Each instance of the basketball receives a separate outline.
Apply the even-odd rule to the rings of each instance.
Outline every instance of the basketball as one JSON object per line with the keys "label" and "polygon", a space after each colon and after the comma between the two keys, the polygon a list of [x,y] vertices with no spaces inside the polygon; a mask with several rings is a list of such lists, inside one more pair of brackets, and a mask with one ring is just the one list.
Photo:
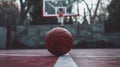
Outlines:
{"label": "basketball", "polygon": [[54,55],[57,56],[61,56],[67,53],[71,50],[73,43],[73,38],[71,34],[67,29],[61,27],[58,27],[51,29],[47,34],[45,38],[45,45],[48,51]]}

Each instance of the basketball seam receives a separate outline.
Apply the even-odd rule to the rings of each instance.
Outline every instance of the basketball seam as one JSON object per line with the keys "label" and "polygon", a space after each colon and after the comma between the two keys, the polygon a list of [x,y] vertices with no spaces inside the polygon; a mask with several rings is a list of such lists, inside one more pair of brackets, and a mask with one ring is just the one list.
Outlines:
{"label": "basketball seam", "polygon": [[[47,40],[51,38],[54,36],[53,34],[50,34]],[[54,30],[53,32],[54,34],[56,30]],[[50,38],[49,38],[49,37],[50,37]]]}
{"label": "basketball seam", "polygon": [[[56,31],[56,29],[53,29],[53,33],[56,34],[61,33],[68,32],[70,31],[64,31],[55,33]],[[55,35],[51,34],[48,36],[51,37]],[[71,33],[68,34],[72,37]],[[63,27],[63,29],[64,29],[64,28]]]}
{"label": "basketball seam", "polygon": [[[55,39],[57,37],[61,37],[71,40],[71,38],[63,36],[55,36]],[[72,39],[73,41],[73,38]]]}
{"label": "basketball seam", "polygon": [[[68,48],[70,47],[66,45],[65,45],[64,46]],[[66,37],[62,37],[60,38],[64,38]],[[73,47],[72,45],[71,49]],[[71,40],[70,38],[69,40]],[[57,38],[57,37],[56,36],[56,38]],[[55,39],[54,38],[54,40],[55,40]],[[73,45],[73,42],[72,43]]]}
{"label": "basketball seam", "polygon": [[[58,37],[54,36],[50,42],[50,44],[54,44],[52,43],[56,41],[54,40],[59,37],[62,38],[66,38],[65,36],[56,36]],[[53,51],[54,50],[50,51],[50,52],[55,55],[57,56],[61,56],[61,54],[59,54],[59,55],[53,52],[57,51],[57,49],[56,49]],[[63,45],[67,48],[72,48],[74,46],[70,46],[70,47],[66,45]],[[55,49],[57,46],[58,45],[54,45]],[[70,49],[65,52],[68,52],[72,49]],[[67,53],[63,53],[62,55],[66,54]],[[67,38],[69,40],[72,40],[68,38]]]}
{"label": "basketball seam", "polygon": [[[47,37],[48,39],[45,39],[46,42],[45,43],[50,40],[51,40],[50,42],[50,44],[53,44],[53,41],[54,41],[54,35],[52,34],[49,35],[49,37]],[[53,33],[55,33],[56,32],[56,30],[53,30]],[[47,47],[47,45],[45,45]],[[54,47],[56,47],[55,45]],[[52,52],[50,51],[53,54]],[[52,40],[51,39],[52,39]],[[51,42],[52,41],[52,42]]]}
{"label": "basketball seam", "polygon": [[[67,31],[61,32],[54,33],[55,31],[52,33],[56,34],[60,33],[58,34],[64,33]],[[52,34],[51,33],[49,37],[55,37],[59,35],[56,35],[56,36]],[[71,33],[70,35],[73,40]],[[69,38],[69,37],[68,36],[68,38]]]}
{"label": "basketball seam", "polygon": [[[47,35],[50,35],[46,37],[45,42],[46,44],[50,44],[51,45],[54,44],[56,38],[59,38],[59,37],[71,41],[73,45],[73,41],[72,40],[73,40],[71,33],[69,33],[69,31],[60,31],[60,32],[57,32],[58,29],[54,29],[48,33]],[[57,49],[56,49],[58,46],[57,45],[54,45],[52,48],[55,48],[55,50],[52,49],[51,51],[50,49],[47,49],[50,50],[51,53],[57,56],[63,55],[67,53],[61,53],[59,54],[58,53],[57,54],[53,52],[57,52]],[[66,50],[66,52],[69,52],[73,46],[72,45],[69,47],[70,46],[64,45],[66,48],[71,48]],[[62,33],[65,33],[65,35],[64,34],[62,35]],[[67,35],[68,32],[68,36],[64,36]],[[49,43],[46,43],[46,42],[49,42]],[[52,32],[53,34],[50,33]],[[47,45],[46,45],[47,48]],[[57,34],[58,34],[58,35]],[[69,37],[70,36],[70,37]],[[49,46],[48,46],[49,47]]]}
{"label": "basketball seam", "polygon": [[[45,41],[49,41],[49,40],[53,41],[49,43],[56,42],[54,41],[56,37],[61,37],[66,38],[70,40],[71,40],[71,38],[63,36],[59,36],[57,35],[55,36],[51,34],[49,37],[51,38],[49,38]],[[65,32],[61,32],[59,33],[63,33]],[[56,47],[55,45],[54,47]],[[54,32],[55,32],[55,31],[54,30]],[[72,39],[73,41],[73,38]],[[51,40],[51,39],[52,39],[52,40]]]}

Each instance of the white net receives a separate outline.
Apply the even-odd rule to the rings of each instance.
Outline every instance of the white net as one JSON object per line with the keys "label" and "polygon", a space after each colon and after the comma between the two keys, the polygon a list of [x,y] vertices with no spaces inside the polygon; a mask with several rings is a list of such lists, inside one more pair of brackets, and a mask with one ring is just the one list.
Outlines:
{"label": "white net", "polygon": [[60,26],[64,26],[64,13],[60,12],[57,14],[58,23],[59,23],[62,25]]}

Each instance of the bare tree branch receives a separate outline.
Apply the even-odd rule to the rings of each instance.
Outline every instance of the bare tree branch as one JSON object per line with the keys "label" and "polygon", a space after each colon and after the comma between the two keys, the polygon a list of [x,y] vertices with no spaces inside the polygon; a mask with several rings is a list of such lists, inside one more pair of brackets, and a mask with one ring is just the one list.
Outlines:
{"label": "bare tree branch", "polygon": [[97,3],[95,10],[93,14],[93,15],[92,17],[91,10],[88,3],[84,0],[82,0],[85,4],[88,10],[90,17],[89,15],[90,19],[90,23],[92,23],[92,22],[95,18],[97,16],[97,12],[99,5],[101,1],[102,0],[98,0]]}
{"label": "bare tree branch", "polygon": [[[25,0],[25,2],[22,1],[24,0],[20,0],[21,6],[21,24],[23,24],[25,20],[26,16],[27,18],[27,13],[28,13],[31,6],[31,0]],[[27,10],[26,8],[27,6]]]}
{"label": "bare tree branch", "polygon": [[91,10],[88,4],[85,0],[82,0],[85,4],[87,8],[89,13],[90,23],[92,22],[91,17],[92,19]]}
{"label": "bare tree branch", "polygon": [[95,10],[94,14],[92,18],[92,19],[96,19],[95,18],[97,15],[97,11],[100,4],[101,0],[98,0]]}

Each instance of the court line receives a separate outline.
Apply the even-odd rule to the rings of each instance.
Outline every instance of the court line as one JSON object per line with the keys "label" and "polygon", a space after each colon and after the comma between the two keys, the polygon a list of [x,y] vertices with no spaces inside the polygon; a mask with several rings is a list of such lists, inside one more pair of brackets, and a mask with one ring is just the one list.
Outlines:
{"label": "court line", "polygon": [[[6,54],[2,53],[4,54],[0,54],[0,56],[46,56],[48,55],[44,55],[38,54],[40,55],[30,54],[10,54],[4,53]],[[109,58],[114,57],[117,58],[115,57],[120,58],[120,56],[76,56],[78,55],[75,56],[71,55],[74,57],[78,57],[83,58],[81,57],[86,58]],[[67,54],[65,55],[63,56],[70,56]],[[48,56],[52,56],[54,55],[50,55]]]}
{"label": "court line", "polygon": [[[0,54],[0,56],[48,56],[48,55],[42,55],[38,54],[40,55],[30,54]],[[49,56],[53,56],[54,55],[50,55]]]}
{"label": "court line", "polygon": [[73,56],[75,57],[79,57],[83,58],[81,57],[86,58],[109,58],[113,57],[117,58],[115,57],[120,58],[120,56]]}
{"label": "court line", "polygon": [[69,54],[67,54],[63,56],[60,56],[54,66],[55,67],[79,67],[77,65]]}

